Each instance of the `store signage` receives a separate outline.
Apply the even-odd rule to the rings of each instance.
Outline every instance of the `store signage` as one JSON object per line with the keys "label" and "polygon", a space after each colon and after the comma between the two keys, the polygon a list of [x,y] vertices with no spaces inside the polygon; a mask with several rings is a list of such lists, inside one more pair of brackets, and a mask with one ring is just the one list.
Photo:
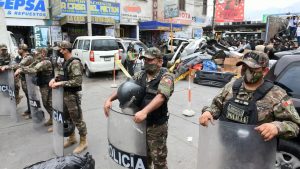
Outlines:
{"label": "store signage", "polygon": [[48,4],[48,0],[0,0],[0,7],[2,7],[4,9],[6,18],[7,17],[20,18],[29,18],[44,19],[48,19],[49,17]]}
{"label": "store signage", "polygon": [[158,18],[158,0],[153,0],[153,20],[157,20]]}
{"label": "store signage", "polygon": [[[152,19],[152,11],[148,10],[147,11],[147,7],[153,6],[152,5],[152,3],[142,2],[144,3],[137,4],[137,3],[129,5],[121,6],[121,23],[137,24],[140,21],[151,21]],[[124,4],[127,2],[123,1],[121,3],[125,2],[124,3]]]}
{"label": "store signage", "polygon": [[[96,0],[91,0],[90,7],[91,15],[94,16],[110,17],[114,19],[115,20],[120,20],[120,4],[118,3],[107,2]],[[57,9],[55,9],[55,12],[56,16],[63,16],[67,14],[78,15],[87,15],[87,5],[85,0],[60,0],[60,2],[55,2],[55,5],[57,5],[61,7],[61,11]],[[56,12],[57,11],[61,12],[60,13]],[[57,4],[60,3],[60,5]],[[59,0],[54,0],[57,1]]]}
{"label": "store signage", "polygon": [[[69,15],[64,17],[60,20],[60,24],[63,25],[67,23],[79,24],[83,24],[87,23],[87,18],[88,17],[84,16]],[[115,20],[112,18],[106,17],[102,17],[92,16],[91,18],[91,22],[94,24],[106,24],[113,25],[115,24]]]}
{"label": "store signage", "polygon": [[176,17],[171,19],[159,18],[158,20],[162,22],[173,23],[186,25],[190,25],[193,21],[191,14],[187,12],[181,11],[179,13],[179,17]]}
{"label": "store signage", "polygon": [[124,6],[123,10],[126,12],[137,13],[141,13],[142,10],[140,6]]}
{"label": "store signage", "polygon": [[48,37],[48,35],[49,27],[45,26],[35,26],[34,29],[35,45],[36,48],[42,48],[47,47]]}
{"label": "store signage", "polygon": [[115,20],[113,18],[105,17],[98,17],[94,16],[91,18],[91,22],[94,24],[99,24],[97,23],[101,24],[105,24],[114,25],[115,24]]}
{"label": "store signage", "polygon": [[67,23],[81,24],[85,24],[86,22],[86,17],[84,16],[75,16],[69,15],[64,17],[60,20],[60,24],[63,25]]}

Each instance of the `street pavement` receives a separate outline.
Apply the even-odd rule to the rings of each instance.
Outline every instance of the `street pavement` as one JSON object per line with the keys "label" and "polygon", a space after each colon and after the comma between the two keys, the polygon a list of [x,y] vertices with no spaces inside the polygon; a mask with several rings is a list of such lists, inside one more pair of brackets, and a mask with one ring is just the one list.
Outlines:
{"label": "street pavement", "polygon": [[[198,130],[198,118],[201,112],[202,107],[209,104],[220,89],[218,88],[203,86],[195,84],[191,84],[192,92],[192,108],[197,114],[192,117],[186,117],[182,115],[183,110],[187,109],[188,103],[188,81],[182,80],[175,85],[175,90],[169,102],[169,110],[170,114],[168,140],[168,165],[170,169],[196,169],[197,164]],[[47,128],[45,127],[38,131],[34,131],[31,120],[26,120],[22,119],[19,123],[12,122],[9,117],[3,116],[0,120],[0,169],[20,169],[26,166],[55,157],[52,144],[52,133],[47,133]],[[112,75],[108,73],[98,73],[92,78],[84,78],[83,87],[83,91],[82,106],[84,119],[87,124],[88,134],[88,140],[89,146],[85,152],[90,152],[95,160],[97,169],[109,169],[109,163],[107,133],[107,120],[103,112],[104,100],[117,88],[111,88],[112,80]],[[24,112],[26,108],[25,96],[17,109],[18,113]],[[120,72],[116,82],[117,84],[121,84],[126,78]],[[77,144],[65,150],[66,154],[71,153]],[[114,101],[113,107],[118,107],[118,101]],[[79,140],[78,130],[76,130],[77,139]]]}

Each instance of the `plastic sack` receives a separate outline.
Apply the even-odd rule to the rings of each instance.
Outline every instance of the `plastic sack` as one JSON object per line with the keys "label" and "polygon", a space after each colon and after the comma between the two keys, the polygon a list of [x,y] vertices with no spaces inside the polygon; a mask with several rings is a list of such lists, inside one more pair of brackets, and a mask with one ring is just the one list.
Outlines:
{"label": "plastic sack", "polygon": [[217,71],[217,65],[211,60],[204,60],[203,63],[203,70],[206,71]]}
{"label": "plastic sack", "polygon": [[87,153],[84,155],[74,154],[66,156],[58,157],[50,159],[46,161],[42,161],[34,164],[23,169],[95,169],[95,161],[89,153]]}

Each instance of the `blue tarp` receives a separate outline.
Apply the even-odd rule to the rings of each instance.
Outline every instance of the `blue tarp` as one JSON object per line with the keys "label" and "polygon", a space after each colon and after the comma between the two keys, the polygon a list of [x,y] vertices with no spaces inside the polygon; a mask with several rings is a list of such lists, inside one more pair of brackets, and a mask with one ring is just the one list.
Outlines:
{"label": "blue tarp", "polygon": [[[140,22],[139,25],[139,29],[142,30],[163,30],[170,31],[171,25],[170,23],[165,23],[157,21],[147,21],[145,22]],[[182,29],[183,25],[179,24],[172,24],[173,30],[178,31]]]}

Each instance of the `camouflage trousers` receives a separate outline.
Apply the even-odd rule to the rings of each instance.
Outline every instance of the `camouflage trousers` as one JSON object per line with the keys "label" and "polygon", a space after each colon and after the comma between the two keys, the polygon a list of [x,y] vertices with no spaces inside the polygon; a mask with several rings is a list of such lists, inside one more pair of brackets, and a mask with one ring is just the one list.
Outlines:
{"label": "camouflage trousers", "polygon": [[27,101],[27,105],[29,113],[30,111],[30,107],[28,93],[27,87],[26,80],[22,80],[21,78],[21,84],[22,90],[24,91]]}
{"label": "camouflage trousers", "polygon": [[161,125],[157,125],[147,126],[147,157],[148,155],[147,161],[148,165],[148,169],[152,169],[152,164],[153,162],[154,169],[167,169],[167,152],[168,154],[167,147],[167,146],[168,124],[166,123]]}
{"label": "camouflage trousers", "polygon": [[81,136],[85,136],[87,135],[87,131],[86,124],[83,120],[81,105],[81,94],[80,92],[74,93],[68,92],[64,92],[64,115],[65,119],[69,119],[70,118],[71,120],[75,125],[79,132],[80,137]]}
{"label": "camouflage trousers", "polygon": [[52,92],[51,88],[48,87],[48,85],[42,85],[44,86],[40,86],[40,92],[42,97],[42,101],[45,108],[50,116],[51,119],[52,117],[52,110],[53,112],[52,105]]}
{"label": "camouflage trousers", "polygon": [[28,92],[27,87],[26,80],[21,80],[21,85],[22,89],[24,92],[27,98],[28,95]]}
{"label": "camouflage trousers", "polygon": [[21,101],[21,98],[19,92],[20,94],[19,90],[20,92],[20,80],[18,76],[17,75],[14,79],[15,91],[16,104],[18,105]]}

